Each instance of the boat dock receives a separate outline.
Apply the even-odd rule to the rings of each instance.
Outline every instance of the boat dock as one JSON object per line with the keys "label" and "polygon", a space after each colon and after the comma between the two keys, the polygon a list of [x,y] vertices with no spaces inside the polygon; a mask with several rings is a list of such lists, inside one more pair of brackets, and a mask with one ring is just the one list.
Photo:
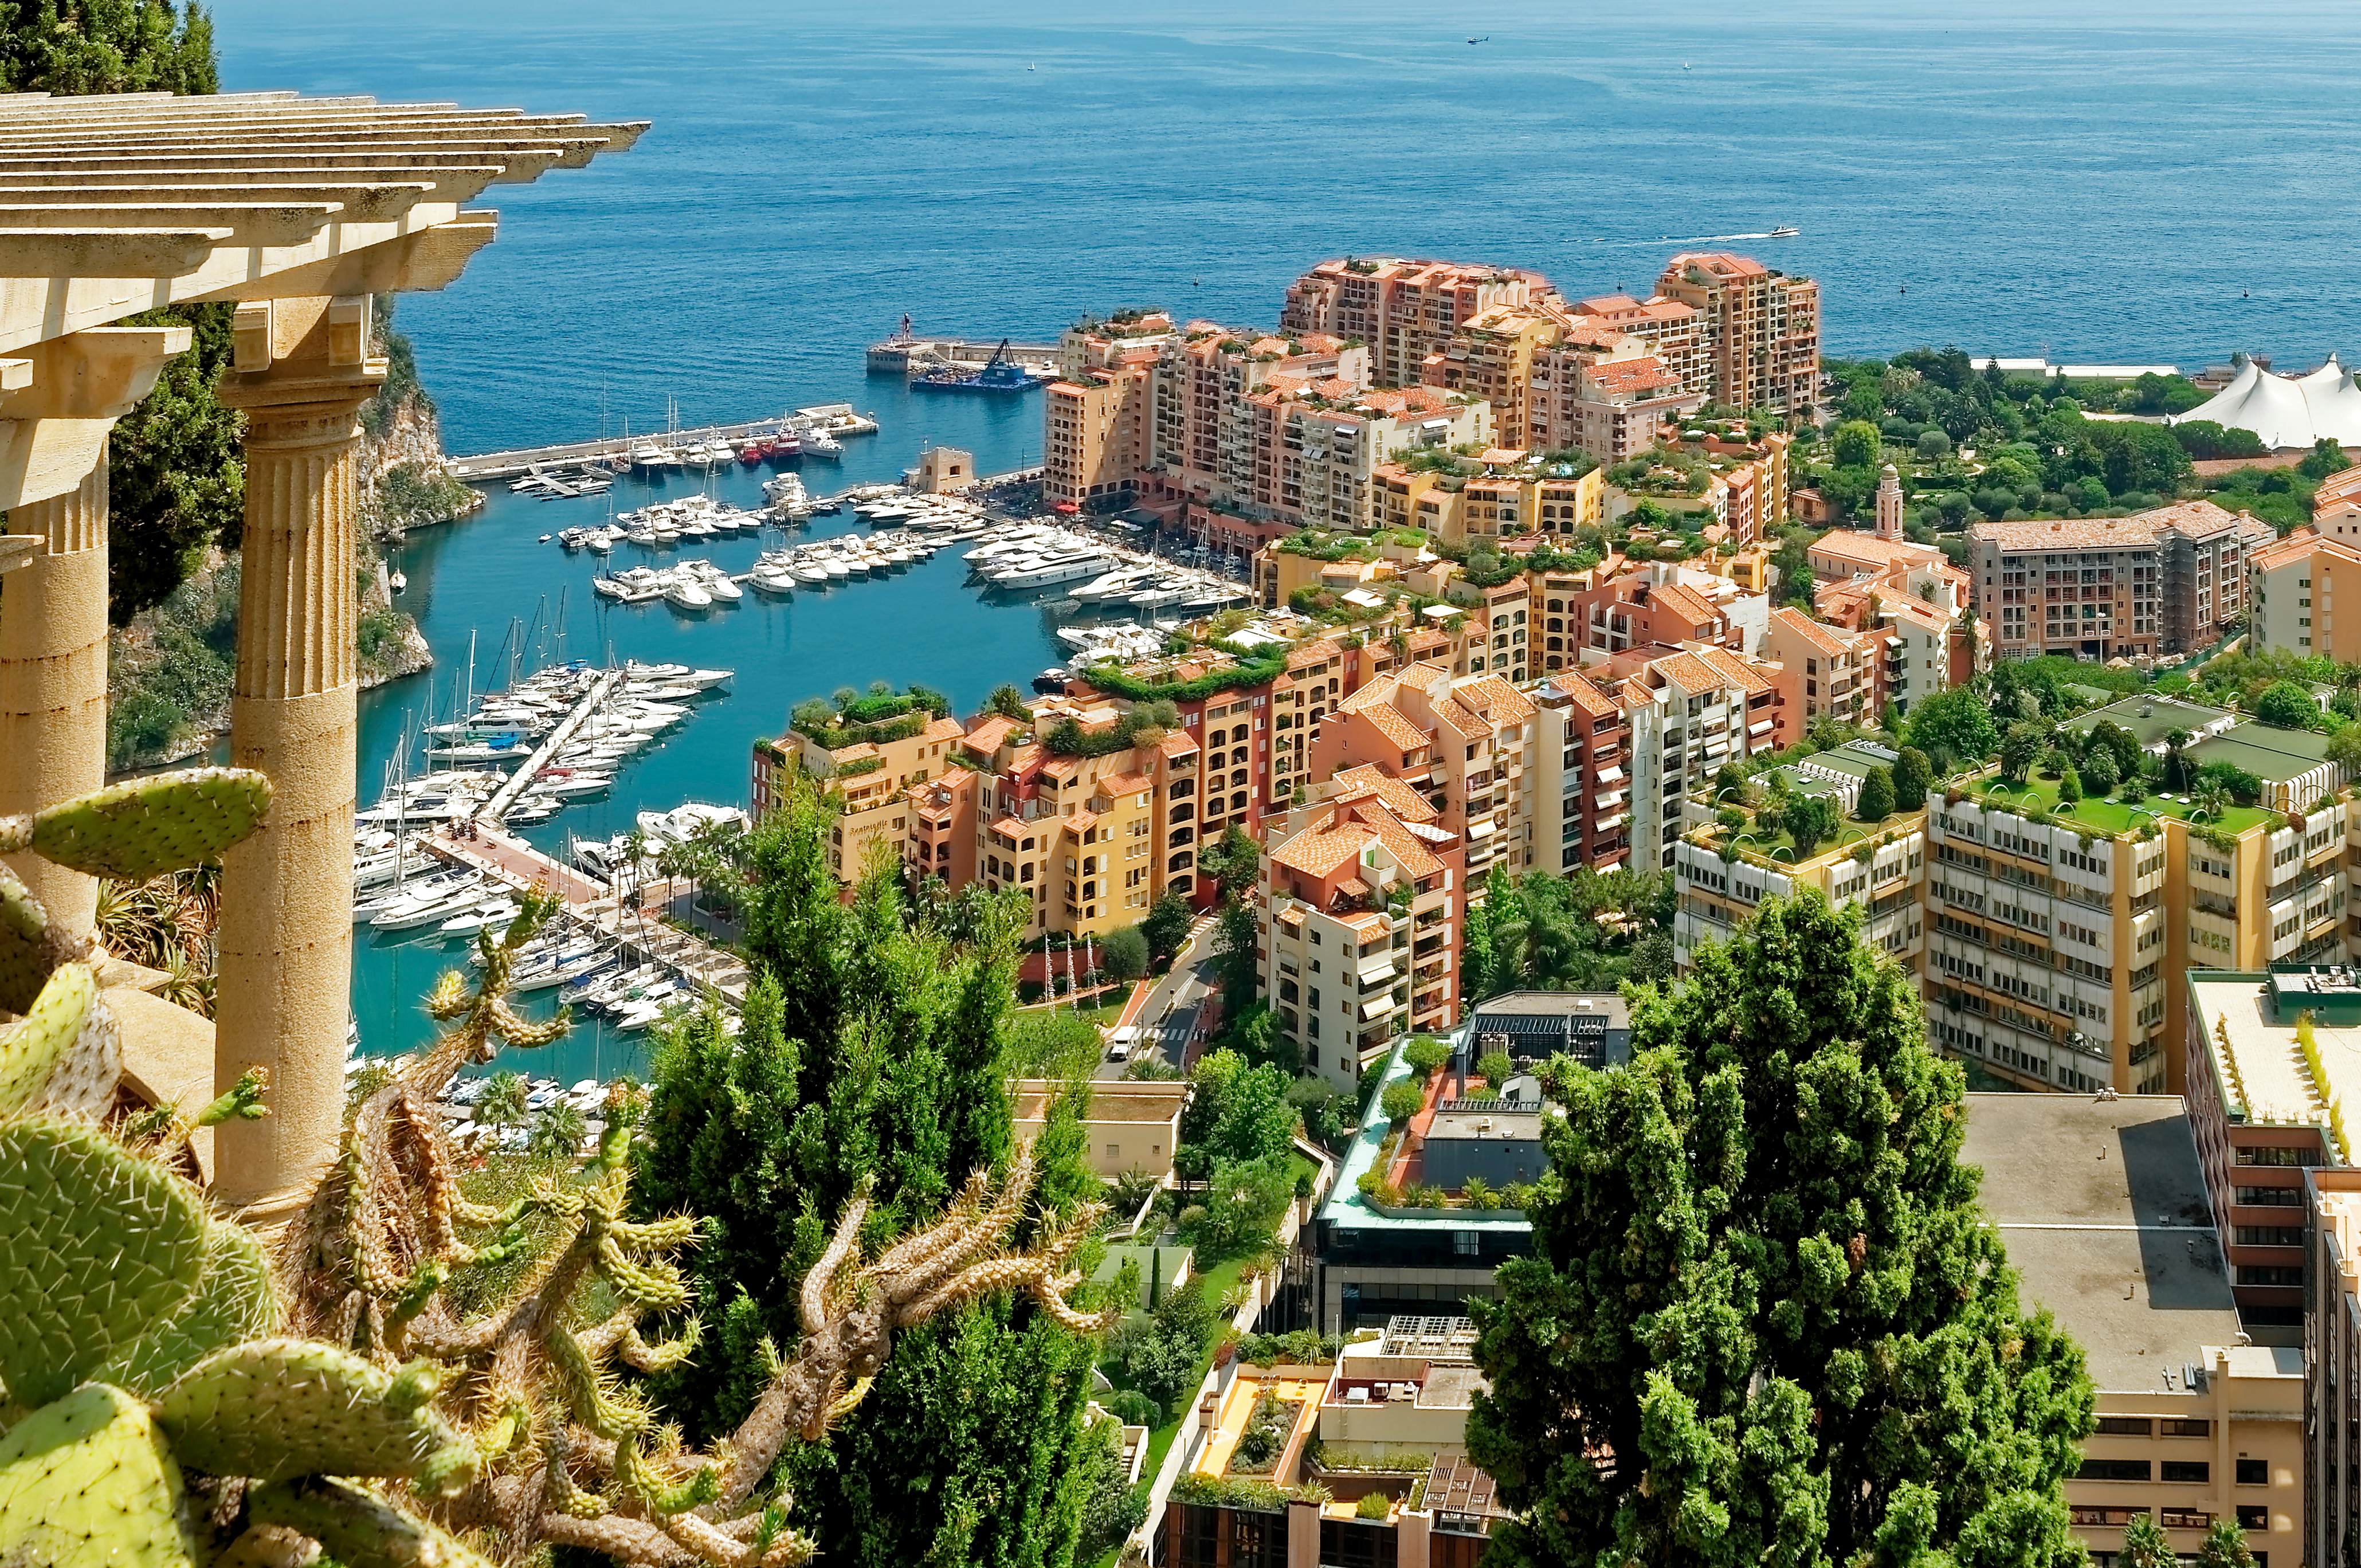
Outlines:
{"label": "boat dock", "polygon": [[430,851],[445,861],[473,869],[515,892],[535,892],[557,897],[567,918],[618,944],[630,962],[661,964],[684,981],[735,1007],[741,1006],[752,977],[741,960],[701,938],[661,922],[660,913],[679,890],[672,878],[648,883],[631,900],[494,826],[478,826],[475,839],[457,839],[446,824],[427,841]]}
{"label": "boat dock", "polygon": [[876,434],[879,427],[875,418],[856,413],[849,404],[836,403],[799,409],[783,416],[678,431],[657,431],[451,458],[446,463],[447,473],[462,481],[478,483],[538,475],[545,484],[562,484],[561,474],[595,466],[609,470],[628,460],[632,448],[654,442],[740,442],[779,435],[791,424],[811,423],[840,438]]}
{"label": "boat dock", "polygon": [[[979,370],[991,360],[1003,340],[996,337],[942,336],[928,337],[901,334],[870,345],[866,353],[867,368],[873,373],[910,374],[941,367]],[[1059,344],[1022,343],[1009,341],[1005,353],[1022,367],[1036,374],[1054,376],[1060,369],[1060,351]]]}
{"label": "boat dock", "polygon": [[542,740],[522,767],[518,768],[490,796],[476,819],[481,825],[497,827],[503,821],[509,810],[591,716],[598,711],[626,678],[626,670],[618,668],[605,672]]}

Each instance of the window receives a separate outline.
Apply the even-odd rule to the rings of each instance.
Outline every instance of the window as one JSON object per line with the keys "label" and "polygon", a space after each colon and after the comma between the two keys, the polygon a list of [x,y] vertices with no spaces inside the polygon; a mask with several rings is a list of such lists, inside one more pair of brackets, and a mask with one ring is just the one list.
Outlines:
{"label": "window", "polygon": [[2146,1460],[2086,1458],[2082,1460],[2075,1478],[2081,1480],[2147,1482],[2151,1479],[2151,1464]]}
{"label": "window", "polygon": [[2269,1467],[2267,1460],[2241,1457],[2235,1461],[2235,1483],[2240,1486],[2269,1486]]}
{"label": "window", "polygon": [[2234,1228],[2236,1244],[2243,1245],[2300,1246],[2303,1245],[2303,1233],[2300,1227],[2283,1227],[2240,1225]]}
{"label": "window", "polygon": [[2241,1505],[2236,1508],[2236,1517],[2239,1527],[2242,1530],[2268,1530],[2269,1525],[2268,1507],[2254,1505]]}
{"label": "window", "polygon": [[2167,1529],[2206,1530],[2211,1528],[2214,1517],[2209,1511],[2185,1508],[2164,1508],[2159,1510],[2159,1523]]}
{"label": "window", "polygon": [[2204,1485],[2210,1483],[2210,1463],[2202,1461],[2186,1461],[2166,1460],[2161,1463],[2161,1475],[2164,1482]]}
{"label": "window", "polygon": [[2097,1420],[2095,1435],[2119,1435],[2147,1438],[2153,1435],[2150,1419],[2141,1417],[2100,1416]]}
{"label": "window", "polygon": [[2212,1434],[2211,1421],[2200,1419],[2168,1419],[2163,1421],[2161,1436],[2208,1439]]}

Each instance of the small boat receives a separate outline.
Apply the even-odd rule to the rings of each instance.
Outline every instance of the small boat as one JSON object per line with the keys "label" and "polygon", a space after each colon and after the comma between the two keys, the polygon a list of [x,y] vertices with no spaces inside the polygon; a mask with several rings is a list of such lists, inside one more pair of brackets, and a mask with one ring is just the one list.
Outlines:
{"label": "small boat", "polygon": [[395,569],[389,574],[388,586],[391,594],[398,595],[405,593],[407,586],[407,576],[401,570]]}
{"label": "small boat", "polygon": [[1800,235],[1800,229],[1791,225],[1781,225],[1769,232],[1766,237],[1778,238],[1795,237]]}

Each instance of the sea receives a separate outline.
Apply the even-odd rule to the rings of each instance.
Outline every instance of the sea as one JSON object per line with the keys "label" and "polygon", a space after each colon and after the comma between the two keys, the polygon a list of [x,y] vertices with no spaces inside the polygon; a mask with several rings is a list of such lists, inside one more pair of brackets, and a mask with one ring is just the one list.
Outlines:
{"label": "sea", "polygon": [[[2361,7],[2309,0],[2230,5],[2216,0],[1818,0],[1737,7],[1208,0],[1189,5],[877,0],[866,5],[379,0],[357,15],[311,0],[220,0],[214,16],[227,90],[294,89],[653,122],[633,151],[486,192],[501,234],[448,291],[402,297],[398,310],[455,453],[761,416],[834,400],[876,414],[882,433],[803,471],[815,490],[895,476],[933,443],[966,447],[987,473],[1039,460],[1039,399],[923,398],[864,371],[862,350],[909,313],[922,331],[1046,340],[1082,313],[1145,305],[1243,324],[1272,323],[1288,280],[1332,255],[1434,255],[1538,268],[1569,293],[1643,292],[1675,250],[1728,247],[1822,280],[1828,352],[1876,355],[1924,344],[2069,362],[2218,364],[2245,349],[2297,367],[2358,346],[2347,285],[2361,231],[2350,182],[2361,134],[2334,91],[2361,67]],[[474,519],[415,534],[399,557],[436,668],[365,696],[359,788],[372,798],[403,729],[545,658],[664,658],[737,670],[732,689],[624,775],[610,800],[562,814],[536,839],[622,830],[640,809],[748,795],[751,750],[803,697],[879,679],[939,685],[963,707],[1057,660],[1058,600],[985,601],[949,554],[895,578],[680,620],[665,609],[610,609],[588,592],[594,564],[539,537],[605,515],[606,500],[533,502],[498,489]],[[353,1005],[368,1051],[411,1049],[432,1033],[417,1003],[457,948],[357,938]],[[642,1045],[587,1024],[533,1069],[566,1080],[642,1068]],[[704,553],[741,571],[759,546],[727,541]],[[721,494],[751,502],[755,480],[732,473]]]}

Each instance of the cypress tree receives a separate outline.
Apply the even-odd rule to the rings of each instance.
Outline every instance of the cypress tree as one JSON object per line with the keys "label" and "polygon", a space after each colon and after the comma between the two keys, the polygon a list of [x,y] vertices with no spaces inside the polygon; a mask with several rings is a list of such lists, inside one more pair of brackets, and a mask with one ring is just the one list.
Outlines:
{"label": "cypress tree", "polygon": [[[789,1354],[799,1334],[796,1292],[841,1206],[865,1180],[873,1207],[863,1235],[873,1249],[933,1215],[974,1168],[1005,1168],[1015,1146],[1001,1036],[1014,1001],[1017,917],[1005,903],[956,904],[944,918],[959,934],[911,918],[893,869],[880,869],[842,903],[826,856],[834,814],[805,784],[751,837],[746,946],[757,971],[734,1039],[712,1013],[682,1025],[660,1047],[635,1190],[651,1212],[695,1211],[706,1226],[692,1266],[709,1347],[657,1387],[663,1409],[700,1436],[727,1431],[747,1411],[762,1383],[762,1341]],[[1042,1318],[1027,1301],[978,1307],[899,1335],[870,1393],[822,1443],[797,1452],[788,1481],[827,1560],[848,1564],[986,1563],[1060,1568],[1071,1558],[1091,1479],[1083,1411],[1096,1345]],[[1098,1193],[1081,1134],[1082,1092],[1059,1095],[1038,1142],[1037,1224]]]}
{"label": "cypress tree", "polygon": [[2081,1353],[2046,1312],[2024,1312],[1997,1234],[1982,1221],[1974,1168],[1960,1167],[1962,1073],[1927,1049],[1921,1004],[1905,974],[1859,942],[1860,915],[1813,894],[1770,902],[1730,946],[1702,948],[1692,980],[1635,997],[1631,1063],[1598,1072],[1562,1060],[1548,1074],[1565,1117],[1543,1131],[1550,1168],[1532,1203],[1534,1253],[1502,1266],[1498,1302],[1473,1302],[1488,1388],[1472,1412],[1467,1445],[1520,1517],[1495,1535],[1496,1568],[1537,1564],[2066,1564],[2081,1561],[2061,1492],[2094,1418]]}

